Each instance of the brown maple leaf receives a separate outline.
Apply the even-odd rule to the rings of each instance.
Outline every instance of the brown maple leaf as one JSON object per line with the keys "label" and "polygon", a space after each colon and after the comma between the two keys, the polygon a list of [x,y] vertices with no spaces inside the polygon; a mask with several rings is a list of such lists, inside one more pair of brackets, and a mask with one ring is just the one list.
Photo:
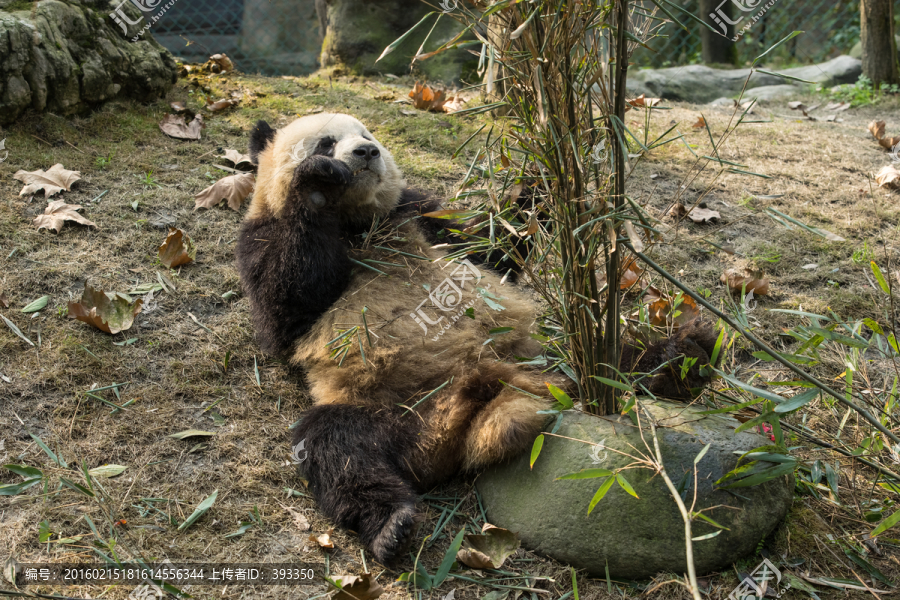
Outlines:
{"label": "brown maple leaf", "polygon": [[38,170],[31,172],[19,170],[12,177],[26,184],[20,192],[18,196],[31,195],[43,189],[46,199],[64,190],[70,191],[72,184],[81,179],[80,172],[67,170],[60,164],[55,164],[48,171]]}
{"label": "brown maple leaf", "polygon": [[746,268],[741,270],[732,268],[725,271],[720,278],[721,282],[726,284],[732,293],[741,293],[743,289],[747,293],[752,292],[756,295],[767,295],[769,290],[769,280],[765,278],[763,271]]}
{"label": "brown maple leaf", "polygon": [[413,104],[417,109],[428,110],[435,112],[442,112],[443,106],[447,99],[443,90],[434,91],[430,86],[421,84],[417,80],[413,90],[409,93],[409,97],[413,99]]}
{"label": "brown maple leaf", "polygon": [[900,172],[892,165],[886,165],[876,176],[876,181],[880,187],[896,188],[900,188]]}
{"label": "brown maple leaf", "polygon": [[169,268],[172,268],[192,262],[196,255],[196,250],[191,239],[182,229],[170,228],[169,234],[158,250],[158,256],[161,264]]}
{"label": "brown maple leaf", "polygon": [[240,209],[242,203],[254,189],[255,183],[255,176],[251,173],[243,173],[225,177],[195,195],[195,208],[210,208],[224,199],[228,200],[229,207],[236,211]]}
{"label": "brown maple leaf", "polygon": [[225,109],[238,104],[240,100],[234,99],[221,99],[216,101],[212,101],[208,98],[205,108],[211,112],[218,112]]}
{"label": "brown maple leaf", "polygon": [[341,589],[332,598],[332,600],[373,600],[384,594],[384,588],[379,584],[371,573],[366,573],[360,576],[346,575],[334,577],[334,581],[340,585]]}
{"label": "brown maple leaf", "polygon": [[246,163],[250,166],[254,166],[249,155],[239,153],[238,151],[231,149],[225,149],[225,154],[218,157],[223,158],[233,163],[236,168],[241,164]]}
{"label": "brown maple leaf", "polygon": [[82,209],[82,205],[70,205],[65,203],[65,201],[60,200],[50,202],[44,212],[45,213],[36,217],[33,222],[39,231],[43,228],[55,230],[58,233],[64,225],[65,221],[73,221],[88,226],[95,226],[97,225],[75,211]]}
{"label": "brown maple leaf", "polygon": [[159,125],[161,130],[166,134],[174,138],[180,139],[195,140],[201,139],[201,129],[203,125],[203,120],[202,115],[197,114],[189,124],[186,124],[182,117],[174,115],[168,114]]}
{"label": "brown maple leaf", "polygon": [[873,121],[868,124],[868,129],[883,148],[889,151],[893,149],[895,146],[900,145],[900,136],[887,137],[885,133],[886,125],[885,121]]}
{"label": "brown maple leaf", "polygon": [[655,107],[661,102],[661,98],[649,98],[645,97],[645,94],[642,94],[636,98],[632,100],[628,100],[627,103],[635,107]]}
{"label": "brown maple leaf", "polygon": [[701,115],[698,119],[692,126],[692,128],[697,129],[705,128],[706,127],[706,123],[705,118]]}
{"label": "brown maple leaf", "polygon": [[135,317],[141,310],[143,299],[133,300],[127,295],[116,292],[105,292],[86,284],[80,302],[68,302],[68,317],[88,323],[103,331],[113,334],[129,329],[132,325]]}

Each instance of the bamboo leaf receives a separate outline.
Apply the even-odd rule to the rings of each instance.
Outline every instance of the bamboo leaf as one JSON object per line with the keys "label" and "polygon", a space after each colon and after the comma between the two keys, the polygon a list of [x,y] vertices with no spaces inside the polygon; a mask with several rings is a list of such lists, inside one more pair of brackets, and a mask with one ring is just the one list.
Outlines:
{"label": "bamboo leaf", "polygon": [[873,538],[894,526],[900,521],[900,509],[888,517],[883,521],[871,532],[870,536]]}
{"label": "bamboo leaf", "polygon": [[422,19],[406,32],[388,46],[387,46],[379,57],[375,62],[376,63],[392,52],[398,47],[421,25],[431,16],[435,14],[435,11],[431,11],[425,15]]}
{"label": "bamboo leaf", "polygon": [[588,508],[587,514],[590,515],[593,510],[597,504],[606,494],[611,487],[616,478],[611,476],[604,481],[604,482],[597,491],[591,501]]}
{"label": "bamboo leaf", "polygon": [[455,537],[447,551],[433,579],[433,586],[437,587],[446,579],[455,560],[463,540],[465,532],[465,526]]}
{"label": "bamboo leaf", "polygon": [[32,313],[41,310],[47,306],[49,300],[49,296],[45,295],[32,302],[22,309],[21,312],[26,313]]}
{"label": "bamboo leaf", "polygon": [[204,515],[214,503],[216,501],[218,490],[214,490],[214,492],[200,503],[194,511],[178,528],[179,531],[185,530],[195,523],[198,519]]}
{"label": "bamboo leaf", "polygon": [[530,462],[530,467],[532,470],[536,461],[539,456],[543,446],[544,440],[544,435],[542,434],[537,436],[534,443],[531,451]]}
{"label": "bamboo leaf", "polygon": [[773,411],[780,414],[791,412],[800,408],[818,397],[820,393],[819,388],[813,388],[799,394],[791,398],[785,402],[777,406]]}
{"label": "bamboo leaf", "polygon": [[607,378],[599,376],[592,376],[596,379],[607,385],[624,391],[629,392],[633,391],[632,386]]}
{"label": "bamboo leaf", "polygon": [[618,484],[623,489],[629,494],[634,497],[640,499],[631,485],[624,477],[621,473],[616,473],[615,477]]}
{"label": "bamboo leaf", "polygon": [[890,289],[888,284],[880,268],[875,261],[871,261],[871,267],[874,275],[884,293],[890,295]]}
{"label": "bamboo leaf", "polygon": [[579,472],[570,473],[556,478],[556,480],[575,480],[588,479],[602,477],[608,477],[613,475],[613,472],[606,469],[596,468],[580,470]]}
{"label": "bamboo leaf", "polygon": [[571,409],[575,406],[570,396],[560,389],[550,383],[546,383],[549,390],[555,399],[567,409]]}
{"label": "bamboo leaf", "polygon": [[751,68],[755,66],[760,59],[772,52],[779,47],[795,37],[803,33],[803,31],[794,31],[777,43],[769,48],[755,59],[752,64]]}

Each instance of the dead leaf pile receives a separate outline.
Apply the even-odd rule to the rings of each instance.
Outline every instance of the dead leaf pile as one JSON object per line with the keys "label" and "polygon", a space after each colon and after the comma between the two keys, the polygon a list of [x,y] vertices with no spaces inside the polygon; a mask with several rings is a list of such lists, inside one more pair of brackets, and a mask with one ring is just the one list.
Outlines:
{"label": "dead leaf pile", "polygon": [[744,289],[746,294],[752,291],[755,295],[768,295],[769,287],[769,281],[761,270],[754,270],[749,268],[739,269],[732,268],[725,271],[720,277],[720,281],[726,284],[732,293],[740,293]]}
{"label": "dead leaf pile", "polygon": [[466,535],[461,548],[457,554],[457,560],[467,566],[477,569],[499,569],[508,557],[515,553],[521,543],[516,533],[485,523],[481,535]]}
{"label": "dead leaf pile", "polygon": [[135,316],[140,312],[144,300],[140,299],[134,301],[127,295],[117,292],[105,292],[86,284],[80,302],[68,302],[68,317],[88,323],[99,329],[108,333],[114,334],[127,330],[132,326]]}
{"label": "dead leaf pile", "polygon": [[80,172],[67,170],[60,164],[55,164],[48,171],[38,170],[31,172],[19,170],[12,177],[26,184],[20,192],[18,196],[32,195],[43,189],[46,199],[64,190],[70,192],[72,184],[81,179]]}
{"label": "dead leaf pile", "polygon": [[384,594],[384,588],[379,584],[371,573],[367,573],[360,576],[346,575],[334,577],[333,581],[342,587],[332,598],[332,600],[373,600]]}
{"label": "dead leaf pile", "polygon": [[210,208],[225,199],[231,209],[238,211],[242,203],[254,189],[256,176],[252,173],[241,173],[225,177],[195,195],[195,210],[199,208]]}
{"label": "dead leaf pile", "polygon": [[460,96],[448,97],[444,90],[435,90],[426,84],[420,84],[417,80],[413,90],[408,93],[409,97],[412,98],[414,107],[421,110],[450,113],[460,110],[465,102]]}
{"label": "dead leaf pile", "polygon": [[699,223],[710,222],[714,219],[722,218],[719,212],[714,210],[703,208],[697,206],[689,210],[681,203],[675,203],[666,214],[672,216],[679,220],[683,219],[686,215],[692,222]]}
{"label": "dead leaf pile", "polygon": [[184,119],[178,116],[169,114],[164,119],[159,125],[164,134],[177,139],[197,140],[201,140],[201,130],[203,126],[203,120],[202,115],[197,114],[189,124],[185,123]]}
{"label": "dead leaf pile", "polygon": [[900,143],[900,136],[889,137],[885,135],[886,124],[885,121],[873,121],[868,125],[868,129],[879,143],[884,149],[890,151]]}
{"label": "dead leaf pile", "polygon": [[656,288],[651,286],[642,300],[647,306],[649,321],[652,325],[659,327],[672,327],[677,328],[690,322],[699,316],[700,309],[696,302],[690,297],[685,295],[677,296],[672,296]]}
{"label": "dead leaf pile", "polygon": [[171,228],[166,239],[158,250],[158,256],[161,264],[171,269],[181,265],[187,264],[193,261],[196,255],[196,249],[190,237],[182,229]]}
{"label": "dead leaf pile", "polygon": [[50,202],[44,212],[45,213],[36,217],[33,222],[39,231],[43,228],[55,230],[58,234],[66,221],[73,221],[88,226],[96,227],[97,225],[75,211],[82,209],[82,205],[70,205],[65,203],[65,201],[60,200]]}

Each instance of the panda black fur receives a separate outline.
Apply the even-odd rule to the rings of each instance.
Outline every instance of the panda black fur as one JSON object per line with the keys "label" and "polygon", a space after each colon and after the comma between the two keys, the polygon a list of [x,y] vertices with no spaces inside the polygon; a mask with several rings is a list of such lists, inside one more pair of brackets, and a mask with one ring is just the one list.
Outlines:
{"label": "panda black fur", "polygon": [[[251,135],[250,152],[259,167],[256,189],[236,247],[239,271],[259,343],[264,352],[285,356],[305,369],[315,405],[304,414],[294,433],[294,444],[304,441],[307,457],[300,465],[320,509],[340,526],[356,531],[367,548],[383,563],[392,562],[408,541],[416,516],[416,495],[460,473],[500,462],[529,448],[547,418],[537,413],[550,405],[545,381],[564,387],[568,381],[515,365],[515,357],[535,356],[541,348],[530,336],[538,310],[528,294],[512,285],[501,286],[499,274],[472,263],[448,262],[432,236],[447,222],[418,216],[439,205],[407,187],[389,152],[355,118],[334,113],[303,117],[277,132],[260,120]],[[683,328],[686,333],[642,353],[630,347],[623,362],[647,368],[682,354],[699,357],[698,365],[707,363],[715,340],[706,330]],[[680,390],[656,376],[657,387],[685,397],[699,376],[694,372]],[[488,329],[512,327],[485,347]],[[410,411],[425,394],[441,389]]]}

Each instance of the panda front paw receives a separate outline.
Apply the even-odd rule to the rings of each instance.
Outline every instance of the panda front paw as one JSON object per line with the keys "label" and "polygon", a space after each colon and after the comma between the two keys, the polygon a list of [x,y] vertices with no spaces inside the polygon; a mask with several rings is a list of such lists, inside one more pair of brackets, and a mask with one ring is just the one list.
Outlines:
{"label": "panda front paw", "polygon": [[299,164],[295,171],[292,185],[303,185],[314,184],[338,186],[345,186],[349,184],[352,178],[352,173],[347,164],[342,161],[326,156],[316,155],[305,159]]}

